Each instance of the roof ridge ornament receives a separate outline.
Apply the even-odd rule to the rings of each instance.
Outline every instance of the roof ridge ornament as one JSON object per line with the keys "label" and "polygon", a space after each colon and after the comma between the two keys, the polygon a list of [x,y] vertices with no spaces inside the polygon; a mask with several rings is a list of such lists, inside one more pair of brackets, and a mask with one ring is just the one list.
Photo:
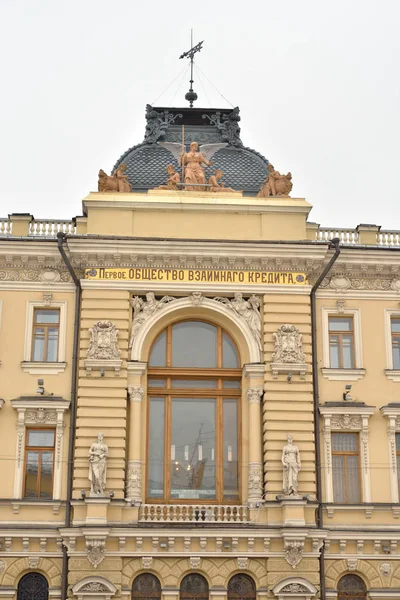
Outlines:
{"label": "roof ridge ornament", "polygon": [[190,65],[191,71],[190,86],[189,91],[186,93],[185,98],[190,104],[190,108],[193,108],[193,102],[197,100],[198,97],[196,92],[194,92],[193,87],[194,80],[193,79],[193,65],[194,63],[193,58],[196,53],[201,51],[204,40],[193,46],[193,29],[191,29],[191,49],[188,51],[183,53],[179,58],[181,59],[186,58],[190,58]]}

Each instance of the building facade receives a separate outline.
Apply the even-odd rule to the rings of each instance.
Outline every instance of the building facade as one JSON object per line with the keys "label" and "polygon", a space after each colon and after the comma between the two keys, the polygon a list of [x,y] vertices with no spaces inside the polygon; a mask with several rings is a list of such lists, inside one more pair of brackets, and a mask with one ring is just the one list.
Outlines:
{"label": "building facade", "polygon": [[[1,461],[0,536],[0,597],[11,600],[59,598],[129,598],[146,600],[208,600],[391,599],[400,597],[399,455],[400,451],[400,246],[398,234],[365,224],[353,230],[332,230],[308,221],[311,206],[305,199],[290,197],[291,175],[281,176],[261,154],[241,144],[238,111],[147,108],[145,140],[121,156],[110,177],[100,171],[99,190],[83,199],[83,215],[70,221],[36,220],[32,215],[15,213],[0,221],[0,455]],[[224,189],[214,167],[224,172]]]}

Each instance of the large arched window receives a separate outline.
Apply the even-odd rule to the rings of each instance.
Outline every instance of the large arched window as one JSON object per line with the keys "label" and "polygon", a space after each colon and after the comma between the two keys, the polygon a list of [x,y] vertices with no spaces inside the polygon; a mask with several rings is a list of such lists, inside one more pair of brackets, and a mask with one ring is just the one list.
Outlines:
{"label": "large arched window", "polygon": [[228,584],[228,600],[256,600],[256,587],[253,579],[249,576],[245,574],[237,574],[231,578]]}
{"label": "large arched window", "polygon": [[208,600],[209,596],[209,588],[207,580],[201,575],[196,573],[191,573],[183,578],[181,583],[180,590],[180,600]]}
{"label": "large arched window", "polygon": [[341,578],[338,585],[338,600],[366,600],[367,596],[367,592],[365,584],[361,578],[353,574],[349,574]]}
{"label": "large arched window", "polygon": [[48,600],[48,583],[46,579],[42,574],[35,572],[31,572],[24,575],[18,583],[17,600]]}
{"label": "large arched window", "polygon": [[221,327],[203,321],[191,320],[169,325],[156,339],[150,352],[148,378],[149,412],[147,497],[149,501],[210,503],[239,502],[239,415],[241,374],[239,354],[231,338]]}
{"label": "large arched window", "polygon": [[148,573],[143,573],[136,577],[133,583],[132,590],[132,600],[161,600],[161,587],[160,583],[158,579],[155,575]]}

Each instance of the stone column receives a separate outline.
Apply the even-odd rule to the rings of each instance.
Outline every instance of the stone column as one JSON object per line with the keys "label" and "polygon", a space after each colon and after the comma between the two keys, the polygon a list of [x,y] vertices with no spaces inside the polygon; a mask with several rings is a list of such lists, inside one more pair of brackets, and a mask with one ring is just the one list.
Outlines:
{"label": "stone column", "polygon": [[264,365],[258,363],[245,365],[244,370],[244,374],[249,380],[249,386],[247,390],[247,398],[249,405],[249,460],[248,483],[248,504],[250,508],[255,507],[258,503],[262,502],[263,486],[262,447],[262,430],[261,407],[261,400],[263,393],[263,381]]}
{"label": "stone column", "polygon": [[144,395],[144,387],[140,385],[136,385],[128,388],[128,393],[130,401],[129,439],[129,456],[127,472],[126,487],[126,498],[132,501],[141,502],[142,498],[142,480],[141,457],[141,405]]}

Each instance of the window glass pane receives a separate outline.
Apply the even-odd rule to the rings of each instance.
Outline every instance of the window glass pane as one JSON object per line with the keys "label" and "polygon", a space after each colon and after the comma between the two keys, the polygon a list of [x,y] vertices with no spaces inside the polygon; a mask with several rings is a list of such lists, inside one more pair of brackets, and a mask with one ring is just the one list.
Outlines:
{"label": "window glass pane", "polygon": [[44,447],[54,447],[54,430],[27,430],[27,446]]}
{"label": "window glass pane", "polygon": [[214,399],[179,399],[173,398],[172,403],[171,446],[170,456],[171,466],[171,498],[180,499],[199,499],[206,500],[216,498],[216,423],[216,403]]}
{"label": "window glass pane", "polygon": [[339,368],[340,366],[339,349],[339,344],[337,336],[330,336],[330,348],[329,346],[330,354],[330,367],[333,368]]}
{"label": "window glass pane", "polygon": [[26,453],[25,487],[25,491],[24,498],[30,498],[37,497],[37,482],[38,474],[39,452],[34,452],[30,451]]}
{"label": "window glass pane", "polygon": [[332,451],[347,452],[358,452],[358,434],[342,433],[332,433]]}
{"label": "window glass pane", "polygon": [[217,389],[217,380],[209,380],[203,379],[205,380],[181,379],[173,379],[172,382],[172,388],[198,388]]}
{"label": "window glass pane", "polygon": [[224,400],[223,405],[223,438],[224,460],[223,466],[224,500],[237,500],[238,496],[238,429],[237,400]]}
{"label": "window glass pane", "polygon": [[346,502],[345,488],[344,469],[344,456],[333,455],[332,458],[332,463],[333,469],[332,468],[333,481],[333,496],[334,502],[341,503]]}
{"label": "window glass pane", "polygon": [[166,331],[163,331],[158,337],[153,345],[151,352],[149,363],[149,367],[159,367],[166,366]]}
{"label": "window glass pane", "polygon": [[392,344],[393,364],[393,369],[400,369],[400,338],[393,338],[392,340]]}
{"label": "window glass pane", "polygon": [[53,479],[53,452],[42,452],[41,459],[41,466],[40,489],[40,498],[45,499],[52,499]]}
{"label": "window glass pane", "polygon": [[353,347],[353,337],[351,336],[343,335],[342,338],[343,363],[343,368],[354,368]]}
{"label": "window glass pane", "polygon": [[240,388],[240,381],[230,380],[224,380],[223,383],[223,388],[226,389],[236,389]]}
{"label": "window glass pane", "polygon": [[160,398],[150,398],[150,412],[148,458],[148,496],[154,498],[162,498],[164,495],[164,408],[164,399]]}
{"label": "window glass pane", "polygon": [[58,323],[59,321],[59,311],[57,310],[47,310],[37,309],[35,312],[35,322],[38,323]]}
{"label": "window glass pane", "polygon": [[400,434],[396,434],[396,448],[397,452],[400,452]]}
{"label": "window glass pane", "polygon": [[207,323],[196,321],[188,321],[173,325],[172,330],[172,367],[189,367],[214,368],[217,366],[216,359],[216,348],[217,328]]}
{"label": "window glass pane", "polygon": [[359,459],[357,455],[346,456],[346,473],[347,483],[348,497],[347,501],[350,503],[360,503],[359,471]]}
{"label": "window glass pane", "polygon": [[44,329],[35,328],[34,333],[33,347],[32,358],[33,361],[43,361],[44,357],[44,344],[45,340],[44,335]]}
{"label": "window glass pane", "polygon": [[235,347],[228,335],[223,332],[223,368],[239,368],[239,362],[237,352]]}
{"label": "window glass pane", "polygon": [[148,380],[148,386],[152,388],[158,387],[159,388],[165,388],[167,387],[167,383],[166,379],[156,379],[152,378]]}
{"label": "window glass pane", "polygon": [[47,351],[47,355],[46,360],[50,362],[56,362],[58,357],[58,328],[48,328],[48,336]]}
{"label": "window glass pane", "polygon": [[353,331],[353,321],[352,317],[329,317],[329,331]]}
{"label": "window glass pane", "polygon": [[400,331],[400,318],[393,318],[392,316],[391,323],[391,331],[395,333],[399,333]]}

